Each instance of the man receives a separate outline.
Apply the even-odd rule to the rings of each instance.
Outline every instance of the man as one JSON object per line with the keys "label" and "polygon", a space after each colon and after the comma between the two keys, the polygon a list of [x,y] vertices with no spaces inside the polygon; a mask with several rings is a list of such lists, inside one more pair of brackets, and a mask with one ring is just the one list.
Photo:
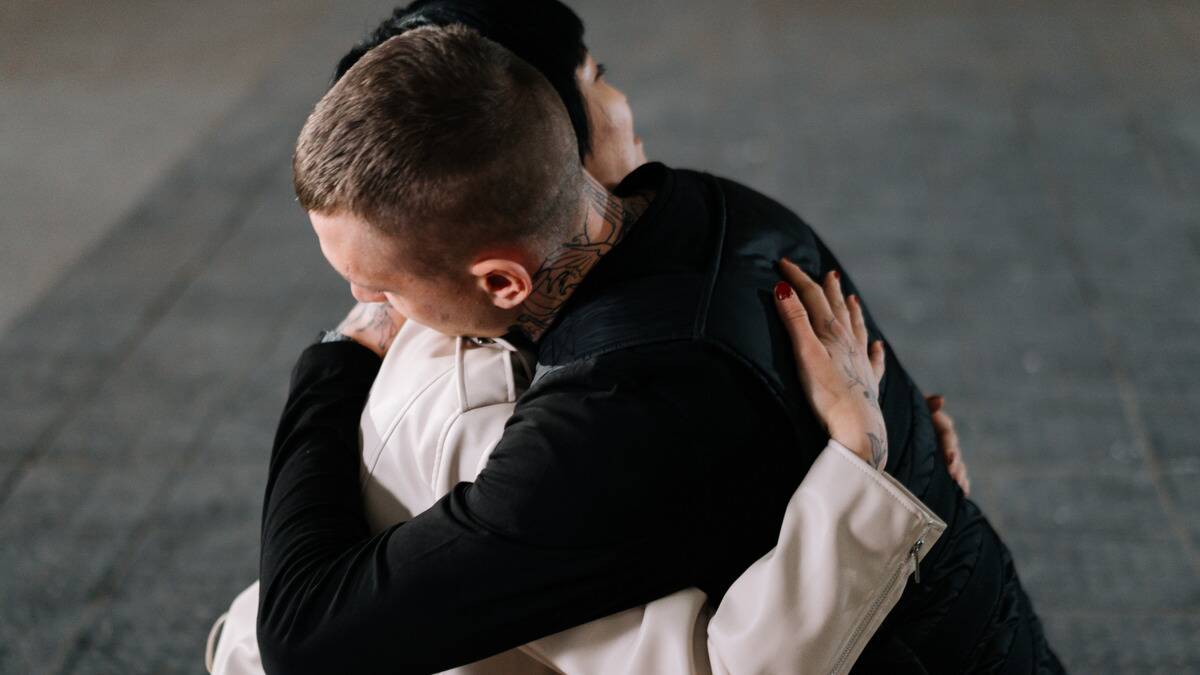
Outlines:
{"label": "man", "polygon": [[[774,544],[784,505],[827,438],[803,402],[789,346],[767,290],[778,280],[773,263],[786,254],[816,277],[838,265],[808,227],[783,207],[735,183],[653,164],[640,168],[611,193],[583,174],[566,113],[545,80],[510,54],[467,29],[418,29],[372,50],[321,100],[302,132],[295,159],[296,190],[329,259],[363,301],[385,301],[406,317],[448,334],[524,337],[537,344],[538,372],[482,472],[403,525],[367,538],[357,484],[356,439],[332,421],[358,414],[379,358],[352,345],[309,350],[300,361],[273,455],[264,511],[259,641],[267,667],[287,672],[420,672],[464,663],[695,585],[716,603],[736,576]],[[888,429],[862,429],[848,443],[877,459],[951,525],[869,647],[859,665],[944,671],[1059,669],[999,539],[945,471],[920,393],[890,351],[879,397]]]}

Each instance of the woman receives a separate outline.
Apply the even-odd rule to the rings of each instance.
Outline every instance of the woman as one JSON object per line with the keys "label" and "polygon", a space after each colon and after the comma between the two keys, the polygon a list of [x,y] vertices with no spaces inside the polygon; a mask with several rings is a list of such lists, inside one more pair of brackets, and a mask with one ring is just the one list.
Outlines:
{"label": "woman", "polygon": [[[829,543],[814,538],[821,527],[803,527],[805,514],[821,514],[831,523],[866,514],[883,522],[898,513],[904,523],[928,527],[927,544],[936,539],[937,520],[901,487],[877,474],[863,474],[851,465],[847,449],[834,444],[796,493],[777,553],[762,560],[735,584],[708,626],[707,659],[694,656],[691,642],[695,627],[709,618],[702,593],[693,589],[526,646],[524,653],[512,652],[462,670],[466,672],[537,672],[547,662],[566,672],[698,672],[768,668],[780,672],[800,672],[807,666],[824,670],[834,651],[847,669],[873,629],[869,621],[882,617],[895,598],[872,589],[843,597],[840,606],[881,606],[865,624],[850,611],[836,617],[801,611],[778,591],[777,578],[803,577],[797,543],[803,544],[806,557]],[[470,480],[479,469],[521,389],[521,353],[501,341],[485,345],[439,335],[407,323],[389,352],[364,418],[364,489],[374,529],[408,518],[460,480]],[[582,47],[579,20],[559,3],[537,3],[541,22],[506,22],[522,4],[427,2],[399,11],[366,43],[350,53],[339,65],[339,77],[373,44],[418,26],[459,22],[480,27],[542,70],[561,95],[576,128],[585,168],[609,187],[646,160],[624,96],[603,79],[603,70]],[[422,378],[414,376],[414,368],[437,368],[446,360],[454,364],[457,387],[442,387],[443,393],[459,399],[451,414],[470,413],[470,431],[451,431],[452,442],[425,439],[424,434],[443,435],[439,425],[403,430],[419,417],[399,415],[415,403],[439,405]],[[254,672],[253,589],[239,598],[218,649],[215,672]],[[878,540],[874,555],[840,561],[842,575],[871,579],[882,576],[877,560],[904,558],[911,541],[890,550]],[[948,456],[966,478],[944,413],[937,414]],[[820,372],[831,387],[827,351],[824,360],[805,364],[810,379]],[[812,334],[794,313],[790,324],[801,341]],[[834,493],[859,495],[862,501],[833,503]],[[343,325],[343,332],[372,329],[352,320]],[[880,352],[875,352],[875,381],[883,373]],[[781,307],[801,307],[793,296],[780,299]],[[385,331],[371,341],[382,344],[395,334]],[[561,43],[547,45],[546,34],[565,37]],[[858,306],[842,322],[848,333]],[[841,299],[835,279],[825,290]],[[819,412],[831,405],[818,399],[811,402]],[[792,281],[800,286],[813,283],[801,274]],[[854,540],[854,533],[844,533],[839,546]],[[535,37],[525,33],[540,26],[547,29]],[[812,634],[819,638],[807,642],[795,636]],[[852,627],[864,627],[849,641]],[[810,630],[793,630],[800,621]],[[404,386],[421,389],[419,397]],[[423,485],[408,484],[417,476]]]}

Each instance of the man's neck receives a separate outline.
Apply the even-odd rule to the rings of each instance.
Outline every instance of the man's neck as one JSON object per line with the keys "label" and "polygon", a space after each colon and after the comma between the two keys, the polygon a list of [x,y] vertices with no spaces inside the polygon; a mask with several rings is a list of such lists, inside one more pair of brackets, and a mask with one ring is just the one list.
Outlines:
{"label": "man's neck", "polygon": [[538,341],[578,286],[599,261],[620,243],[653,198],[653,194],[641,193],[626,198],[616,197],[585,171],[584,208],[582,222],[575,227],[569,238],[549,254],[533,277],[533,291],[523,304],[523,311],[518,317],[516,326],[534,342]]}

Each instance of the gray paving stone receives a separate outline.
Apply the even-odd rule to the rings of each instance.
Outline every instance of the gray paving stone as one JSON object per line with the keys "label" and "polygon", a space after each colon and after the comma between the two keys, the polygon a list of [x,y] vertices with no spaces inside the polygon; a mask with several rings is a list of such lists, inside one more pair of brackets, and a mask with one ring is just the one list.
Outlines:
{"label": "gray paving stone", "polygon": [[1117,673],[1134,675],[1151,674],[1169,675],[1200,672],[1200,620],[1195,615],[1179,614],[1116,616],[1043,612],[1042,616],[1048,634],[1058,645],[1071,645],[1071,650],[1058,650],[1069,672],[1095,674]]}
{"label": "gray paving stone", "polygon": [[[1200,585],[1185,553],[1175,540],[1168,544],[1157,541],[1124,541],[1096,535],[1077,535],[1065,533],[1027,535],[1003,529],[1002,534],[1012,549],[1019,573],[1039,609],[1050,612],[1062,610],[1085,610],[1119,616],[1123,614],[1165,612],[1194,616],[1200,609]],[[1148,523],[1146,527],[1162,527],[1162,523]]]}
{"label": "gray paving stone", "polygon": [[1108,541],[1123,542],[1131,546],[1171,546],[1175,535],[1168,529],[1146,526],[1162,518],[1161,507],[1154,484],[1144,472],[1124,471],[1112,474],[1091,470],[1065,475],[1043,470],[1017,474],[1001,469],[981,472],[977,485],[973,482],[973,497],[990,512],[995,508],[1003,511],[1005,534],[1036,534],[1102,538]]}
{"label": "gray paving stone", "polygon": [[[1060,474],[1071,469],[1083,475],[1105,471],[1117,472],[1135,470],[1141,466],[1142,456],[1133,438],[1120,403],[1114,396],[1090,399],[1081,396],[1036,394],[1025,397],[999,398],[1005,394],[989,386],[987,393],[974,393],[968,400],[951,394],[947,405],[951,415],[960,421],[961,437],[970,457],[988,462],[989,466],[1025,469],[1031,472],[1046,471]],[[1102,385],[1111,390],[1113,386],[1110,381]]]}
{"label": "gray paving stone", "polygon": [[[120,580],[95,601],[97,627],[80,636],[69,652],[68,672],[154,672],[199,662],[203,640],[214,619],[227,608],[233,597],[257,577],[260,500],[274,423],[286,392],[284,384],[298,350],[306,343],[312,326],[321,325],[335,308],[343,307],[342,293],[313,295],[316,301],[305,306],[282,328],[286,334],[272,353],[261,361],[228,403],[230,412],[205,440],[187,474],[178,476],[169,497],[146,523],[147,530],[130,555],[133,560]],[[166,610],[181,613],[167,626],[156,624],[156,617]],[[169,595],[144,597],[142,588],[158,593],[164,588],[163,579],[173,579]],[[153,625],[153,638],[149,643],[137,628]]]}

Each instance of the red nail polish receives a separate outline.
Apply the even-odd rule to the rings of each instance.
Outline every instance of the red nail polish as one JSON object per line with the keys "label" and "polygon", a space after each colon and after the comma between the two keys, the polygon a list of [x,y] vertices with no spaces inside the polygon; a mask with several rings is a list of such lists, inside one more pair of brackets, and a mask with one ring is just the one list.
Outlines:
{"label": "red nail polish", "polygon": [[836,270],[832,270],[832,274],[835,280],[839,280],[840,282],[840,273]]}
{"label": "red nail polish", "polygon": [[781,281],[775,285],[774,293],[777,299],[781,301],[785,300],[791,297],[793,293],[793,290],[787,282]]}

